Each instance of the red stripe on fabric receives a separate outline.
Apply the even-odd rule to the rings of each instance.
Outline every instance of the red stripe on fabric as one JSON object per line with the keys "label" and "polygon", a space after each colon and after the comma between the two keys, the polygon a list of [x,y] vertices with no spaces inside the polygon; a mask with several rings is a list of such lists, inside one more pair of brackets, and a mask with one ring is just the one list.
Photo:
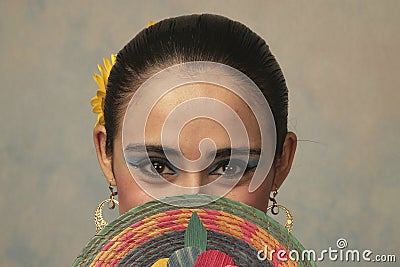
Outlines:
{"label": "red stripe on fabric", "polygon": [[102,251],[108,251],[109,248],[114,245],[114,241],[112,241],[108,243],[103,247]]}
{"label": "red stripe on fabric", "polygon": [[172,215],[169,215],[164,217],[158,218],[157,219],[158,222],[175,221],[176,219],[176,217]]}
{"label": "red stripe on fabric", "polygon": [[171,228],[176,231],[182,230],[186,230],[186,227],[182,225],[172,225]]}
{"label": "red stripe on fabric", "polygon": [[[282,261],[278,258],[278,254],[280,250],[282,250],[286,251],[284,247],[280,244],[278,245],[280,246],[276,246],[275,249],[275,254],[274,252],[273,257],[271,261],[271,262],[274,266],[278,266]],[[287,256],[287,253],[286,254]]]}
{"label": "red stripe on fabric", "polygon": [[174,222],[168,221],[164,222],[158,222],[157,225],[158,227],[163,228],[168,228],[178,225]]}
{"label": "red stripe on fabric", "polygon": [[138,232],[130,232],[128,233],[119,239],[122,241],[128,241],[132,239],[137,233]]}
{"label": "red stripe on fabric", "polygon": [[165,213],[168,215],[173,215],[180,214],[183,212],[180,210],[173,210],[169,211],[165,211]]}
{"label": "red stripe on fabric", "polygon": [[201,219],[213,220],[217,219],[217,215],[213,214],[201,213],[199,214],[198,214]]}
{"label": "red stripe on fabric", "polygon": [[144,222],[143,221],[139,221],[130,226],[130,228],[135,228],[144,224]]}
{"label": "red stripe on fabric", "polygon": [[119,263],[121,259],[114,259],[110,264],[110,266],[115,266]]}
{"label": "red stripe on fabric", "polygon": [[216,215],[216,216],[221,214],[219,211],[215,210],[211,210],[205,209],[206,213],[212,215]]}

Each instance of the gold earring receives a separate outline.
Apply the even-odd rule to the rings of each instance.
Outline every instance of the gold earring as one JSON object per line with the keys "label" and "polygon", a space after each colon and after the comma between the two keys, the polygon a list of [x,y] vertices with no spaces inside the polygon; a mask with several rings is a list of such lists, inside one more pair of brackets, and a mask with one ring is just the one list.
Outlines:
{"label": "gold earring", "polygon": [[272,200],[272,205],[268,206],[267,209],[267,213],[270,209],[273,215],[278,215],[281,208],[285,213],[286,217],[286,222],[284,226],[290,233],[293,227],[293,217],[290,212],[287,208],[281,205],[277,204],[276,197],[278,193],[277,189],[275,189],[272,193],[272,197],[270,196],[269,198],[271,202]]}
{"label": "gold earring", "polygon": [[118,193],[119,192],[114,192],[114,189],[110,181],[109,189],[111,193],[109,198],[101,202],[97,207],[95,211],[94,218],[96,229],[96,233],[97,233],[105,227],[108,223],[104,220],[103,215],[103,210],[105,203],[109,203],[108,207],[109,209],[113,209],[120,203],[114,198]]}

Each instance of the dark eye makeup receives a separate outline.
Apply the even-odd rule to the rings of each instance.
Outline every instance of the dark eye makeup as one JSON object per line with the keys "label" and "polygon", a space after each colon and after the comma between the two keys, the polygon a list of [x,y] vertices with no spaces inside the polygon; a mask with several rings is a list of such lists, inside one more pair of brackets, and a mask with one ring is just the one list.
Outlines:
{"label": "dark eye makeup", "polygon": [[257,159],[249,159],[248,161],[240,159],[236,159],[235,158],[231,159],[224,159],[220,161],[217,162],[211,166],[209,174],[211,175],[215,175],[222,176],[226,178],[240,178],[238,177],[246,174],[250,171],[257,167],[259,160]]}
{"label": "dark eye makeup", "polygon": [[131,166],[140,170],[143,174],[154,177],[159,177],[160,175],[165,176],[177,176],[180,171],[165,158],[161,157],[155,157],[153,156],[148,158],[147,157],[143,158],[131,157],[126,158],[127,163]]}
{"label": "dark eye makeup", "polygon": [[[143,174],[154,178],[162,176],[165,178],[178,176],[181,170],[180,170],[172,164],[164,157],[159,157],[149,156],[149,158],[145,157],[144,158],[134,157],[127,157],[126,160],[129,165],[135,168],[140,170]],[[215,162],[210,166],[209,171],[209,176],[220,176],[229,179],[237,179],[245,175],[255,169],[258,165],[259,159],[257,158],[245,160],[237,158],[226,158]]]}

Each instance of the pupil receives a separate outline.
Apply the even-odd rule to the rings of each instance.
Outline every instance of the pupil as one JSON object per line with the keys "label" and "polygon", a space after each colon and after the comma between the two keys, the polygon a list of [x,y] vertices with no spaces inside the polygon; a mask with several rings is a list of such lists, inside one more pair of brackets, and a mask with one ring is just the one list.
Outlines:
{"label": "pupil", "polygon": [[223,172],[225,173],[229,172],[227,173],[232,172],[233,172],[234,169],[235,168],[229,165],[225,165],[223,168]]}
{"label": "pupil", "polygon": [[159,163],[155,162],[154,164],[153,162],[153,166],[155,170],[159,173],[162,173],[164,171],[165,167],[166,166]]}

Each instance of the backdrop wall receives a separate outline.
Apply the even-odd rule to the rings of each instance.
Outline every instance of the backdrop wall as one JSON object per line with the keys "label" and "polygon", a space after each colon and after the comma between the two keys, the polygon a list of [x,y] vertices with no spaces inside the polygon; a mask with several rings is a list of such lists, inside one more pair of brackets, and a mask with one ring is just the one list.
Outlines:
{"label": "backdrop wall", "polygon": [[[329,247],[336,248],[336,239],[345,238],[350,249],[370,249],[376,254],[396,254],[399,262],[400,240],[398,226],[400,222],[398,207],[400,147],[399,93],[400,77],[399,1],[336,0],[322,1],[177,1],[38,1],[0,1],[0,126],[0,207],[1,213],[0,266],[69,266],[94,233],[93,212],[97,204],[108,196],[107,184],[98,166],[92,139],[92,129],[97,117],[91,113],[90,98],[95,95],[96,87],[92,77],[103,57],[116,52],[150,21],[178,15],[196,13],[218,13],[246,24],[265,39],[283,68],[290,91],[290,129],[296,132],[300,140],[292,172],[280,190],[278,201],[292,210],[295,217],[294,235],[308,248],[320,251]],[[364,263],[327,262],[319,263],[324,266],[363,266]]]}

